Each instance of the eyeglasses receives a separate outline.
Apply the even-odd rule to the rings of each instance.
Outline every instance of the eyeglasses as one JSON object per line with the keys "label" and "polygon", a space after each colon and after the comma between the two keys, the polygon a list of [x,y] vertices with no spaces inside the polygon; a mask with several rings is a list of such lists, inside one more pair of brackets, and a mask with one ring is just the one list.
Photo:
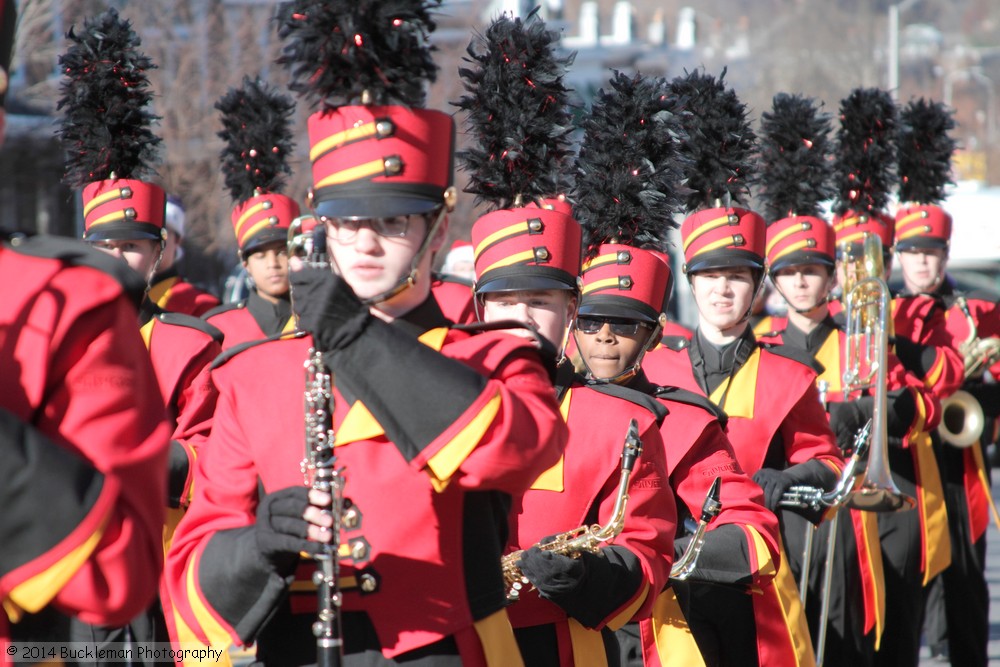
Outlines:
{"label": "eyeglasses", "polygon": [[652,329],[648,324],[633,320],[625,320],[609,318],[589,317],[578,317],[576,321],[576,329],[582,333],[587,334],[597,334],[606,322],[609,326],[611,331],[614,335],[621,336],[629,336],[634,335],[638,332],[640,327],[647,329]]}
{"label": "eyeglasses", "polygon": [[378,235],[384,237],[404,237],[408,232],[411,218],[419,217],[423,218],[424,214],[414,214],[389,217],[367,218],[323,218],[333,229],[338,241],[351,241],[362,226],[367,226]]}

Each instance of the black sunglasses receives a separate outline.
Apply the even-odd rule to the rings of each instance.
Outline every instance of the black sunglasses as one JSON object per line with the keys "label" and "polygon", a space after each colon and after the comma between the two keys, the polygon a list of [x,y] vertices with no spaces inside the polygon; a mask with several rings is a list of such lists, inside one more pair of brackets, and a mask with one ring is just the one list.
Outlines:
{"label": "black sunglasses", "polygon": [[634,335],[638,332],[640,327],[647,329],[653,328],[645,323],[633,320],[626,320],[610,318],[592,317],[579,316],[576,321],[576,329],[582,333],[587,334],[597,334],[606,322],[609,326],[611,331],[614,335],[623,336],[629,336]]}

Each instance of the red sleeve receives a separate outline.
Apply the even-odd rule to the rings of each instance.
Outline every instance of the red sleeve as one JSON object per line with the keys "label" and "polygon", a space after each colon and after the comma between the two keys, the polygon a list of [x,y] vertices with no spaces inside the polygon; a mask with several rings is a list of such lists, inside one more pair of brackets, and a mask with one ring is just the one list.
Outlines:
{"label": "red sleeve", "polygon": [[814,383],[808,383],[802,395],[785,417],[779,429],[784,443],[786,459],[789,464],[799,464],[814,460],[822,461],[838,474],[843,467],[843,459],[835,437],[829,425],[824,408],[820,401],[818,391]]}
{"label": "red sleeve", "polygon": [[[122,624],[147,606],[154,593],[162,561],[162,533],[167,434],[162,405],[146,351],[136,327],[136,313],[112,280],[87,268],[61,271],[30,306],[13,357],[21,366],[21,387],[45,386],[32,415],[20,414],[47,436],[88,460],[105,478],[101,493],[88,517],[68,531],[65,538],[0,579],[0,595],[6,605],[30,610],[50,602],[90,624]],[[39,333],[49,336],[43,348]]]}
{"label": "red sleeve", "polygon": [[[734,581],[744,580],[748,582],[759,583],[772,577],[779,561],[778,521],[775,515],[764,507],[762,490],[741,469],[732,450],[731,445],[717,422],[712,421],[707,423],[697,438],[678,461],[671,471],[671,481],[679,505],[683,505],[691,516],[697,521],[710,486],[716,478],[721,478],[720,493],[721,511],[712,522],[702,553],[705,562],[711,562],[717,571],[725,569]],[[728,541],[712,539],[712,531],[724,525],[739,525],[742,529],[742,547],[734,550]],[[761,551],[754,533],[762,539],[766,549]]]}

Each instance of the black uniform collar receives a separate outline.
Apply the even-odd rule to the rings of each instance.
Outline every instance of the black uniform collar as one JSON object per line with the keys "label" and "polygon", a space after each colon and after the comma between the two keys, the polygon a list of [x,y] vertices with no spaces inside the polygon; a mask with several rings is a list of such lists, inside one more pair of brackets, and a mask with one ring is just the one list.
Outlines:
{"label": "black uniform collar", "polygon": [[147,294],[138,310],[139,322],[140,327],[144,326],[155,316],[165,312],[158,304],[149,299]]}
{"label": "black uniform collar", "polygon": [[281,332],[284,328],[292,314],[290,298],[286,295],[280,298],[274,303],[260,296],[256,291],[252,291],[247,298],[247,309],[258,324],[265,335],[270,336]]}
{"label": "black uniform collar", "polygon": [[429,294],[426,300],[402,316],[395,318],[392,322],[392,326],[399,328],[413,336],[418,337],[433,328],[446,327],[451,324],[444,315],[433,295]]}
{"label": "black uniform collar", "polygon": [[162,271],[156,273],[151,284],[155,285],[167,279],[179,276],[176,264]]}
{"label": "black uniform collar", "polygon": [[736,374],[749,358],[756,347],[756,341],[752,329],[748,326],[739,338],[723,346],[716,346],[705,338],[700,329],[695,332],[689,352],[695,376],[704,391],[710,396],[722,382]]}
{"label": "black uniform collar", "polygon": [[828,314],[808,335],[789,321],[782,335],[783,344],[806,351],[814,357],[830,334],[838,328],[833,318]]}

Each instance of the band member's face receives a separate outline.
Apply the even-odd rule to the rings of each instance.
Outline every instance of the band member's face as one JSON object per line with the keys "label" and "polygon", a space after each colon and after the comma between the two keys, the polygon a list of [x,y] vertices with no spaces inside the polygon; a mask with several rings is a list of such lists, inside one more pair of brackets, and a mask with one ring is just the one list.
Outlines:
{"label": "band member's face", "polygon": [[740,324],[748,313],[754,296],[755,286],[753,273],[746,267],[724,267],[696,272],[690,276],[690,283],[701,321],[721,331],[728,329]]}
{"label": "band member's face", "polygon": [[[541,290],[486,293],[483,302],[483,322],[495,322],[503,320],[514,320],[527,325],[549,341],[557,349],[561,348],[569,325],[576,307],[576,298],[570,290]],[[511,334],[532,339],[530,332],[522,329],[510,329]]]}
{"label": "band member's face", "polygon": [[609,379],[620,375],[633,366],[652,332],[651,327],[633,320],[610,319],[579,317],[574,332],[575,340],[580,353],[594,377],[598,379]]}
{"label": "band member's face", "polygon": [[261,248],[253,252],[245,259],[243,263],[254,284],[259,295],[265,299],[272,302],[288,294],[289,290],[288,265],[288,256],[287,245],[281,241]]}
{"label": "band member's face", "polygon": [[943,278],[947,259],[944,248],[913,248],[898,251],[898,257],[903,279],[907,290],[912,293],[935,292]]}
{"label": "band member's face", "polygon": [[132,269],[147,281],[151,279],[160,257],[161,245],[159,241],[148,239],[130,239],[128,240],[111,240],[96,242],[92,245],[107,253],[124,260]]}
{"label": "band member's face", "polygon": [[[424,215],[411,215],[376,220],[337,220],[322,218],[326,226],[329,251],[336,271],[347,281],[360,299],[368,299],[391,290],[409,273],[412,261],[424,240],[430,223]],[[448,226],[445,221],[439,228],[419,268],[417,289],[406,290],[400,297],[407,299],[425,298],[430,286],[430,265],[433,252],[440,250]]]}
{"label": "band member's face", "polygon": [[788,303],[790,307],[801,312],[811,310],[825,301],[832,286],[833,281],[830,268],[818,263],[806,264],[786,267],[775,272],[773,278],[778,289]]}

